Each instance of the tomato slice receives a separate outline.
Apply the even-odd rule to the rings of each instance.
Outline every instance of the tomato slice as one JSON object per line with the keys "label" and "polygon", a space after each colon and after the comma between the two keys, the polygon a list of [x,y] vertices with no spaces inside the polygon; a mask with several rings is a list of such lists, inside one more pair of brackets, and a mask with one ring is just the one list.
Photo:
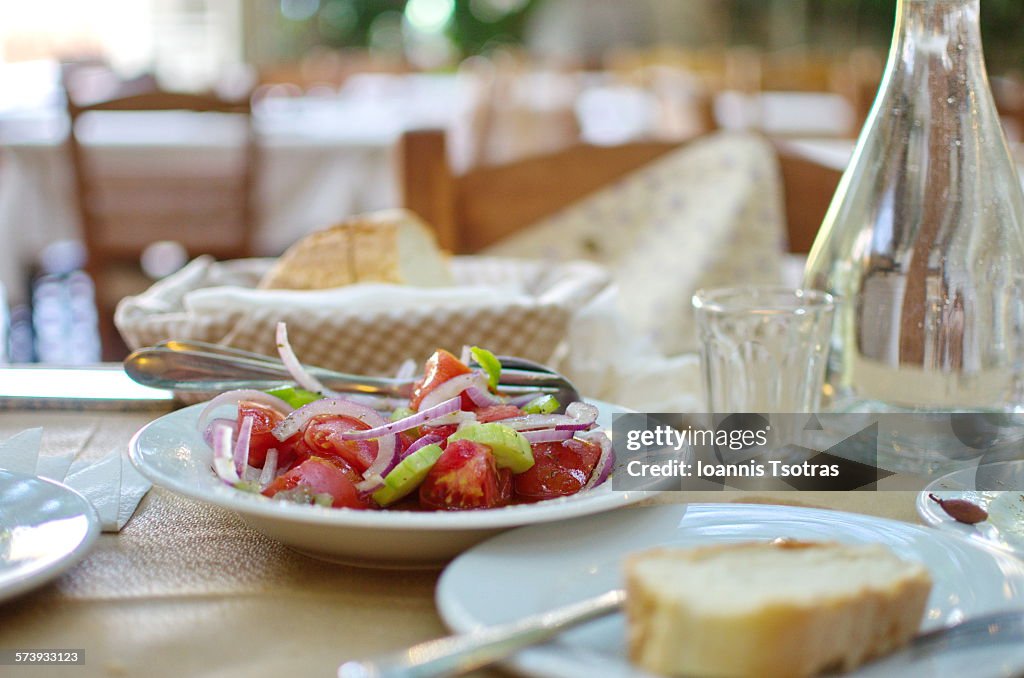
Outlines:
{"label": "tomato slice", "polygon": [[432,434],[440,436],[443,440],[440,444],[443,449],[446,446],[448,437],[452,435],[458,428],[458,426],[453,424],[447,424],[449,425],[431,426],[421,426],[420,431],[422,435]]}
{"label": "tomato slice", "polygon": [[299,431],[289,438],[282,442],[277,443],[278,455],[278,471],[286,470],[301,463],[314,455],[313,451],[306,443],[304,439],[303,432]]}
{"label": "tomato slice", "polygon": [[429,472],[419,490],[420,503],[423,508],[443,510],[460,510],[498,507],[510,499],[510,491],[503,493],[501,479],[490,449],[484,445],[468,440],[458,440],[450,443]]}
{"label": "tomato slice", "polygon": [[483,407],[476,410],[477,421],[481,423],[493,422],[520,416],[523,414],[521,408],[508,404]]}
{"label": "tomato slice", "polygon": [[516,495],[529,499],[546,499],[575,494],[584,486],[593,472],[601,453],[600,447],[595,444],[571,438],[561,443],[541,443],[533,445],[534,465],[526,471],[514,477],[514,490]]}
{"label": "tomato slice", "polygon": [[410,408],[418,410],[423,398],[439,385],[447,381],[453,377],[468,373],[471,371],[468,367],[452,354],[444,349],[439,349],[426,361],[423,378],[414,385],[410,402]]}
{"label": "tomato slice", "polygon": [[353,418],[336,415],[323,415],[312,418],[307,424],[302,439],[314,455],[341,461],[362,475],[377,457],[378,443],[372,440],[354,441],[343,440],[339,434],[350,431],[371,428],[366,424]]}
{"label": "tomato slice", "polygon": [[410,431],[404,431],[406,432],[401,432],[396,435],[396,452],[399,458],[404,458],[406,450],[419,438]]}
{"label": "tomato slice", "polygon": [[330,460],[319,457],[310,457],[285,474],[276,478],[262,493],[270,498],[281,492],[302,488],[308,491],[310,495],[329,494],[333,499],[332,506],[336,508],[344,507],[358,509],[371,508],[372,504],[361,497],[354,483],[359,479],[352,470],[338,465]]}
{"label": "tomato slice", "polygon": [[272,448],[280,448],[281,444],[271,433],[274,427],[285,417],[272,409],[255,403],[241,402],[238,406],[237,422],[240,428],[246,416],[254,418],[249,448],[249,457],[248,464],[256,468],[261,468],[265,465],[267,451]]}

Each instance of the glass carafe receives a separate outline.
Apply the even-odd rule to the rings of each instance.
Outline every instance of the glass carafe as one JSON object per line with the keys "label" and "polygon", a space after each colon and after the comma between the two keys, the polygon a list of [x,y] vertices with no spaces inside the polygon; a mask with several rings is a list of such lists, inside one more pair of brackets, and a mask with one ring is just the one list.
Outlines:
{"label": "glass carafe", "polygon": [[865,412],[974,410],[1007,411],[1022,405],[1022,350],[1024,335],[1024,198],[1014,162],[1000,124],[985,69],[979,24],[979,0],[899,0],[893,41],[880,91],[809,256],[805,283],[838,297],[826,395],[835,409]]}

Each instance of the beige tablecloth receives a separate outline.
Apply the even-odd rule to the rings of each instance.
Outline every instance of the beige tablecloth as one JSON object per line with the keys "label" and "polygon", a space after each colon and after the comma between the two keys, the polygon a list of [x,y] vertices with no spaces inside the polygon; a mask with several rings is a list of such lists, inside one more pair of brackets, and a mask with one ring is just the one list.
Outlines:
{"label": "beige tablecloth", "polygon": [[[0,666],[0,675],[61,676],[147,676],[333,676],[339,661],[393,650],[443,634],[445,630],[435,610],[432,596],[439,572],[374,571],[327,564],[301,556],[250,529],[233,514],[154,488],[121,534],[103,534],[91,555],[55,582],[25,596],[0,604],[0,648],[85,648],[85,666],[27,669],[18,672]],[[153,414],[54,412],[0,412],[0,440],[30,426],[44,426],[44,447],[83,445],[91,449],[118,439],[124,441]],[[914,522],[913,493],[852,493],[778,493],[770,497],[716,493],[686,496],[692,500],[776,501],[822,506]],[[682,494],[668,493],[659,502],[681,501]]]}

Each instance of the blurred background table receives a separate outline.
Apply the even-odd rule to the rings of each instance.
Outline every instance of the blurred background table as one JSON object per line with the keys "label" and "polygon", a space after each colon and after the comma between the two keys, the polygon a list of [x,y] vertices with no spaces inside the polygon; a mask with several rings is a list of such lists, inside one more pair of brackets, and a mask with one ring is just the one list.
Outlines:
{"label": "blurred background table", "polygon": [[[414,74],[372,77],[373,82],[349,82],[349,90],[328,96],[268,97],[254,109],[254,125],[260,149],[256,206],[255,254],[277,254],[302,235],[351,214],[379,209],[397,204],[392,149],[402,131],[416,126],[448,128],[468,97],[454,76]],[[62,107],[42,105],[34,110],[0,112],[0,223],[15,225],[2,255],[9,260],[0,263],[0,278],[14,304],[26,300],[26,270],[53,241],[81,239],[82,232],[75,194],[75,182],[67,157],[68,120]],[[166,172],[196,173],[232,163],[242,142],[241,129],[230,119],[197,120],[194,113],[100,113],[81,137],[94,164],[124,174],[155,166]],[[58,86],[55,63],[51,69],[40,69],[40,77],[52,77],[55,90]]]}
{"label": "blurred background table", "polygon": [[[407,203],[394,150],[402,133],[422,126],[446,130],[449,159],[456,174],[557,152],[575,146],[683,142],[716,130],[753,130],[773,139],[853,140],[873,103],[892,27],[893,7],[877,2],[810,3],[787,0],[639,0],[630,4],[611,0],[287,0],[249,3],[238,0],[145,0],[106,2],[43,0],[0,6],[0,238],[0,310],[10,309],[0,328],[0,361],[91,362],[102,355],[96,327],[106,327],[103,352],[110,359],[124,348],[110,343],[112,302],[171,272],[183,259],[181,248],[158,248],[145,275],[120,288],[96,279],[98,252],[81,214],[89,205],[68,151],[67,101],[149,91],[208,93],[250,102],[257,141],[251,246],[239,247],[248,254],[276,254],[299,236],[358,212]],[[141,159],[166,170],[181,169],[188,184],[231,158],[233,135],[217,122],[199,125],[165,116],[160,123],[127,118],[83,130],[82,155],[122,174],[136,173]],[[1017,139],[1024,128],[1024,86],[1019,35],[1024,9],[1016,0],[990,0],[981,9],[988,65],[1007,133]],[[809,196],[817,204],[839,164],[815,151],[798,172],[784,168],[789,213]],[[190,202],[167,186],[167,212],[136,224],[135,232],[149,244],[171,241],[198,223],[175,223],[178,208]],[[225,227],[206,229],[212,239],[229,237]],[[184,257],[197,256],[201,248],[185,247]]]}

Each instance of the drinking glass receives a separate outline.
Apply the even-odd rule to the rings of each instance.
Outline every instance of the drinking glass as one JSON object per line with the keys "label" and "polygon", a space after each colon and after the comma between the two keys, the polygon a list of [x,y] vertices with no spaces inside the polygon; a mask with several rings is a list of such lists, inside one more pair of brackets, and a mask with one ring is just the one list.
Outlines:
{"label": "drinking glass", "polygon": [[771,286],[748,286],[700,290],[693,297],[701,349],[707,411],[718,413],[810,413],[818,409],[824,380],[835,302],[831,295],[822,291]]}

